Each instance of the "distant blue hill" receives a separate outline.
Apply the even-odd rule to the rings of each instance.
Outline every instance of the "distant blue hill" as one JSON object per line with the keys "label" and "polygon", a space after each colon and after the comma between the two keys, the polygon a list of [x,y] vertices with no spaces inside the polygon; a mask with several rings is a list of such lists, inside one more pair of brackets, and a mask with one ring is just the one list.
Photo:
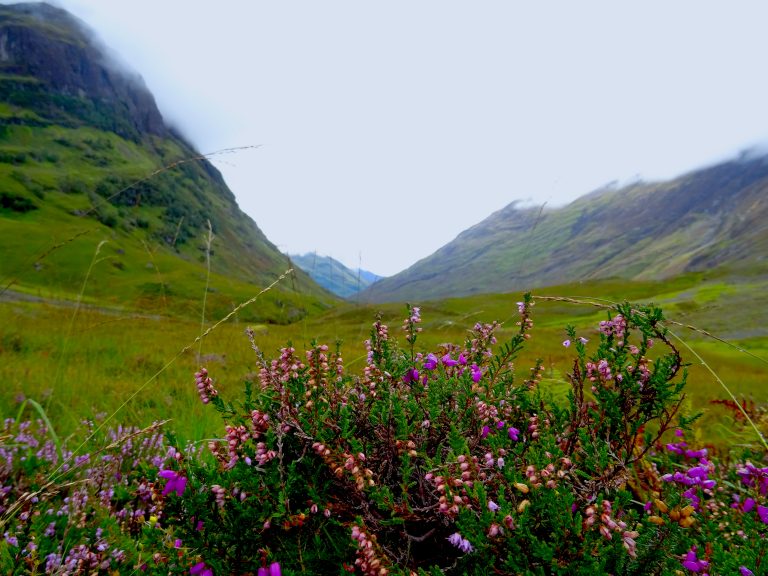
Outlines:
{"label": "distant blue hill", "polygon": [[382,277],[368,271],[360,269],[351,269],[332,257],[318,255],[314,253],[308,253],[303,255],[289,255],[292,262],[305,272],[320,285],[335,294],[343,298],[348,298],[371,285]]}

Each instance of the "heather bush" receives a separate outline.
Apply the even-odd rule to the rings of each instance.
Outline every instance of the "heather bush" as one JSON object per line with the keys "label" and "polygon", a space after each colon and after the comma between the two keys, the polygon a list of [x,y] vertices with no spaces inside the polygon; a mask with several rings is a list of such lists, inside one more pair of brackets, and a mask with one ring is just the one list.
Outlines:
{"label": "heather bush", "polygon": [[398,338],[379,319],[373,324],[364,364],[357,374],[346,369],[338,348],[314,342],[302,355],[289,344],[272,360],[259,349],[256,335],[248,330],[258,372],[238,399],[223,398],[205,367],[195,375],[200,401],[221,412],[224,436],[193,446],[180,446],[170,434],[166,443],[152,430],[114,432],[103,451],[79,457],[38,446],[46,431],[30,434],[30,424],[7,421],[2,460],[4,542],[0,542],[0,563],[15,570],[56,574],[117,573],[186,574],[598,574],[759,574],[765,572],[768,475],[764,452],[746,447],[715,457],[693,440],[694,415],[684,414],[685,363],[664,328],[662,312],[653,307],[621,305],[599,326],[599,337],[591,342],[569,326],[563,345],[575,353],[567,377],[571,387],[567,400],[555,399],[541,386],[542,364],[519,366],[518,354],[533,341],[532,298],[518,302],[518,326],[510,340],[497,343],[498,323],[476,324],[462,344],[447,343],[434,350],[420,350],[420,308],[409,307]]}

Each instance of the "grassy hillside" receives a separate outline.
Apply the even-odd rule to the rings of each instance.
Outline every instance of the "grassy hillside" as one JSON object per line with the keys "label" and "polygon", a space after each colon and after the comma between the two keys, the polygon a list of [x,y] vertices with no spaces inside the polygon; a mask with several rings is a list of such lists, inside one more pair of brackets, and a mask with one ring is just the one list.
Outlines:
{"label": "grassy hillside", "polygon": [[[292,266],[239,207],[217,169],[164,124],[151,96],[139,79],[113,68],[80,23],[63,11],[44,5],[0,6],[0,34],[6,54],[0,65],[0,260],[0,289],[58,299],[75,299],[81,290],[88,265],[101,245],[83,297],[104,306],[123,307],[156,313],[199,314],[199,300],[206,287],[208,255],[212,270],[209,303],[218,314],[259,291]],[[298,269],[268,297],[258,319],[288,323],[333,301],[333,297]],[[214,236],[209,247],[209,224]]]}
{"label": "grassy hillside", "polygon": [[741,275],[765,275],[768,271],[768,164],[766,157],[745,157],[688,174],[669,182],[641,183],[621,189],[608,189],[585,196],[562,208],[531,207],[526,209],[512,204],[465,231],[453,241],[403,272],[377,283],[362,295],[374,301],[399,301],[517,290],[578,280],[615,277],[631,279],[659,279],[673,277],[682,273],[720,268]]}

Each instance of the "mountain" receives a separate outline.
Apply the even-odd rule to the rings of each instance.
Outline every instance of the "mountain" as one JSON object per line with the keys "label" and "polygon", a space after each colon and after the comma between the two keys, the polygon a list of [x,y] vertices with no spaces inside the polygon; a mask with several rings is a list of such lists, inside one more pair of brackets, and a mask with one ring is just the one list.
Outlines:
{"label": "mountain", "polygon": [[[42,3],[0,5],[0,238],[0,288],[70,297],[77,294],[97,245],[102,240],[109,240],[100,253],[109,263],[95,267],[88,283],[94,298],[132,307],[182,311],[198,306],[205,288],[208,225],[212,226],[210,301],[223,311],[242,296],[252,295],[255,288],[270,284],[291,266],[289,260],[268,240],[251,218],[241,211],[218,170],[171,127],[167,125],[140,76],[120,65],[83,22],[61,9]],[[298,269],[291,278],[266,295],[256,316],[270,321],[290,321],[334,298]]]}
{"label": "mountain", "polygon": [[593,192],[562,208],[525,207],[514,202],[466,231],[441,249],[402,272],[382,280],[362,293],[360,297],[374,301],[416,301],[483,293],[516,291],[597,278],[664,279],[686,272],[718,269],[737,274],[763,274],[768,272],[768,157],[745,152],[738,158],[692,172],[666,182],[638,183],[619,189],[611,187]]}
{"label": "mountain", "polygon": [[360,269],[350,269],[337,260],[327,256],[319,256],[315,253],[309,253],[302,255],[290,255],[292,262],[309,274],[312,279],[331,292],[343,298],[351,297],[380,279],[381,277],[371,272]]}

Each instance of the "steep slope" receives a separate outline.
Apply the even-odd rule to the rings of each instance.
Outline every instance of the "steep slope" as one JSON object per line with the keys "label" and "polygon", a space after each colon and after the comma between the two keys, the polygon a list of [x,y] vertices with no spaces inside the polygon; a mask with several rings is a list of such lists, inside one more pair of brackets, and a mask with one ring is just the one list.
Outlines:
{"label": "steep slope", "polygon": [[745,155],[739,158],[687,174],[666,183],[640,183],[620,189],[606,189],[587,195],[562,208],[520,207],[513,203],[459,235],[454,241],[397,275],[381,280],[360,296],[375,301],[422,300],[479,293],[504,292],[597,278],[663,279],[684,272],[718,268],[749,274],[768,272],[768,158]]}
{"label": "steep slope", "polygon": [[[232,292],[232,297],[213,296],[228,302],[271,282],[291,266],[289,262],[240,209],[217,169],[165,124],[153,98],[138,75],[125,70],[112,59],[80,20],[48,4],[0,5],[0,236],[0,284],[28,291],[46,290],[65,296],[77,293],[97,243],[106,238],[109,264],[95,270],[92,285],[98,297],[129,305],[168,307],[169,300],[179,303],[202,298],[207,254],[206,238],[209,221],[215,237],[210,250],[215,292]],[[272,311],[265,318],[284,322],[300,316],[331,296],[300,270],[281,288],[283,296],[270,296]],[[64,245],[47,255],[49,247]]]}
{"label": "steep slope", "polygon": [[337,260],[328,256],[319,256],[313,252],[301,255],[290,255],[292,262],[308,273],[313,280],[331,292],[343,298],[351,297],[375,282],[381,277],[368,271],[360,269],[350,269]]}

